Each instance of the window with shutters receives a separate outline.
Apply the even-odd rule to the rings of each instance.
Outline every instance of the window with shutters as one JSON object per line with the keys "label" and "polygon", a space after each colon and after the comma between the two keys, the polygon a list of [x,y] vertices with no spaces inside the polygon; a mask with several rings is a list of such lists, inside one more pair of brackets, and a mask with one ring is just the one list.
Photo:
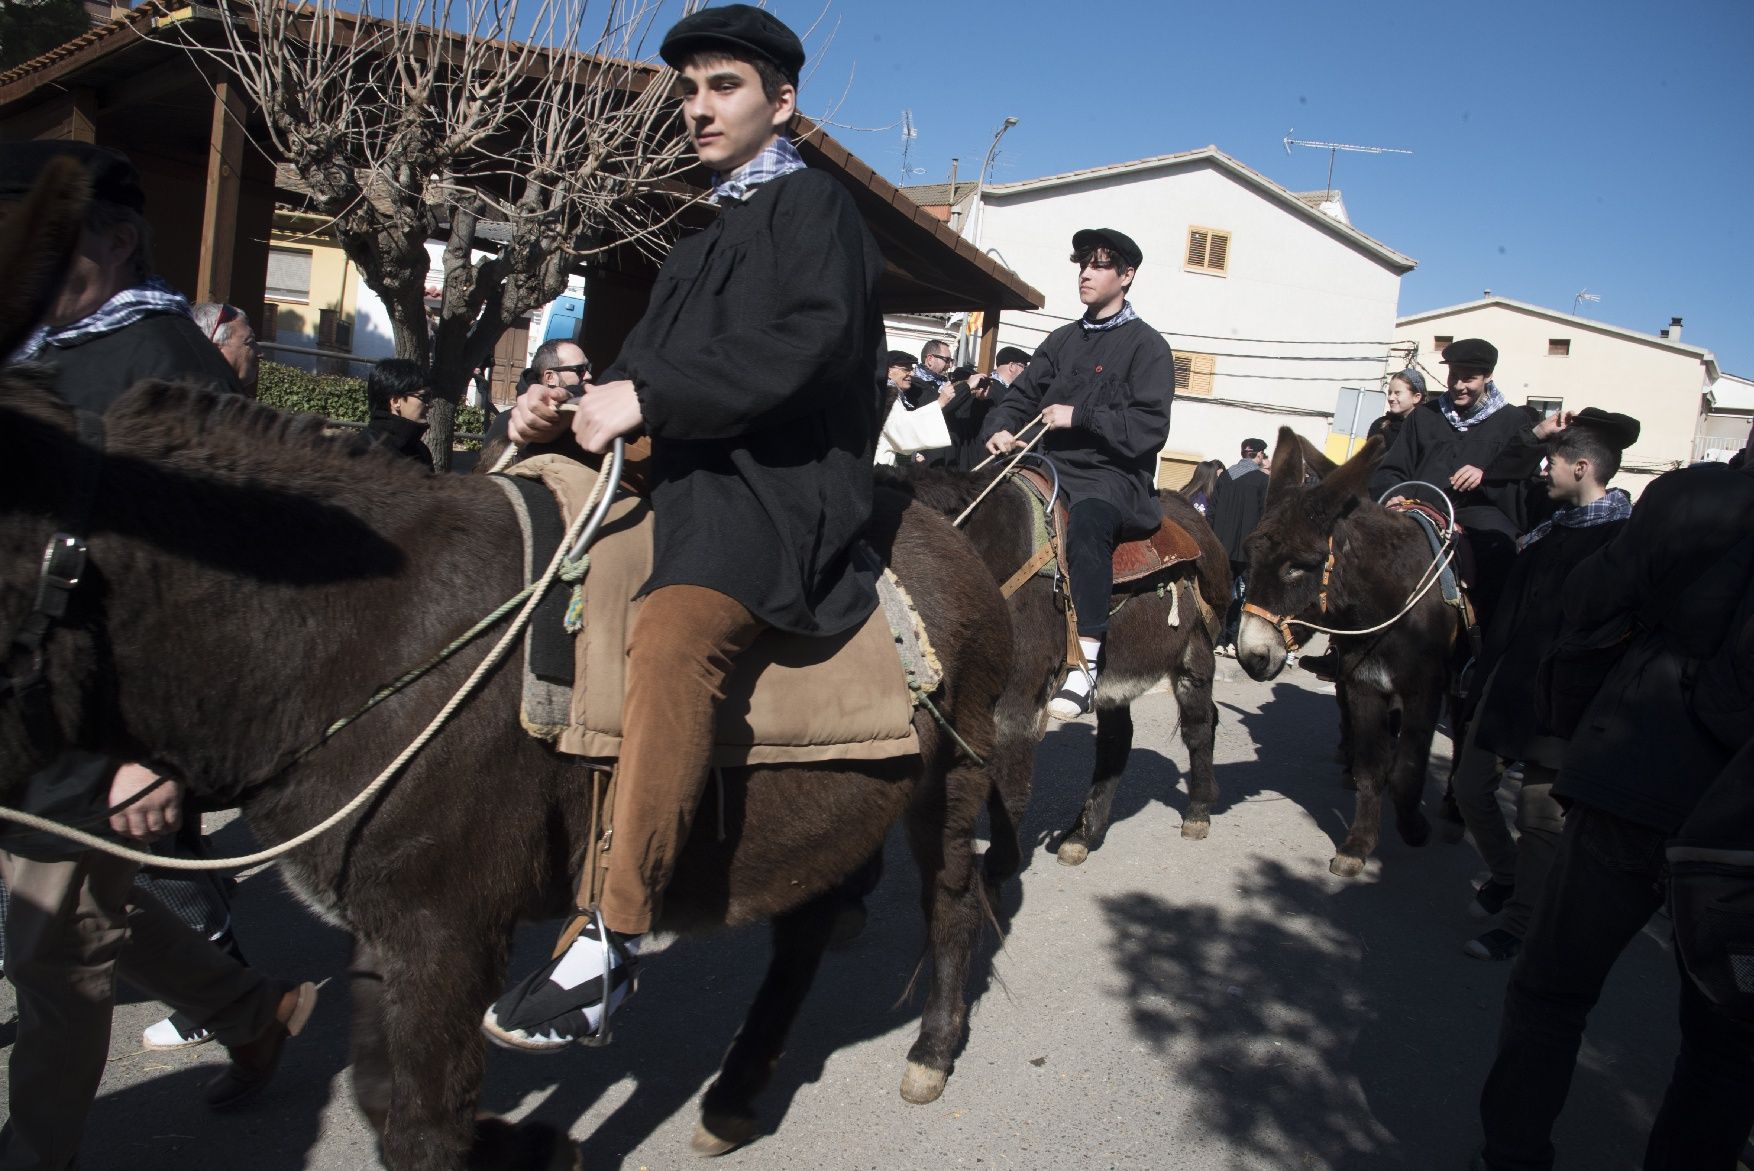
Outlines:
{"label": "window with shutters", "polygon": [[1563,407],[1563,398],[1529,397],[1526,401],[1529,408],[1539,411],[1544,418],[1553,416],[1561,411]]}
{"label": "window with shutters", "polygon": [[1548,356],[1570,356],[1570,339],[1562,338],[1548,340]]}
{"label": "window with shutters", "polygon": [[1228,266],[1228,254],[1231,243],[1231,234],[1208,227],[1192,226],[1189,230],[1185,266],[1188,270],[1220,275],[1226,274]]}
{"label": "window with shutters", "polygon": [[1440,356],[1443,349],[1453,343],[1454,339],[1453,335],[1436,335],[1433,340],[1433,348]]}
{"label": "window with shutters", "polygon": [[1214,356],[1210,354],[1177,352],[1174,357],[1175,393],[1199,396],[1211,396],[1215,362]]}
{"label": "window with shutters", "polygon": [[312,251],[308,250],[271,246],[269,250],[265,296],[271,301],[309,303],[311,288]]}

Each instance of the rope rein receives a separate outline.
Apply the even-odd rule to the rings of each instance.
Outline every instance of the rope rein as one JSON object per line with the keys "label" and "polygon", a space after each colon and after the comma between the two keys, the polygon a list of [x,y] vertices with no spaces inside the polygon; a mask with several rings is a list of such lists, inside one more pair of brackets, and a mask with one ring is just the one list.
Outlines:
{"label": "rope rein", "polygon": [[[1012,474],[1018,464],[1048,432],[1044,411],[1022,427],[1019,437],[1040,423],[1041,429],[1021,450],[1017,451],[994,479],[952,522],[954,527],[960,528],[971,513],[998,485]],[[971,471],[980,471],[1000,457],[994,453]]]}
{"label": "rope rein", "polygon": [[588,568],[589,555],[569,556],[570,548],[589,526],[601,498],[616,477],[606,468],[562,540],[542,575],[425,663],[378,690],[355,711],[328,726],[320,737],[292,760],[296,764],[372,708],[429,673],[491,627],[522,601],[523,608],[497,643],[417,737],[354,798],[323,821],[285,841],[252,854],[218,859],[189,859],[169,857],[131,848],[32,814],[0,807],[0,819],[54,834],[115,857],[167,870],[204,871],[239,868],[270,861],[319,837],[371,801],[441,729],[498,664],[525,629],[542,598],[555,580],[580,581]]}

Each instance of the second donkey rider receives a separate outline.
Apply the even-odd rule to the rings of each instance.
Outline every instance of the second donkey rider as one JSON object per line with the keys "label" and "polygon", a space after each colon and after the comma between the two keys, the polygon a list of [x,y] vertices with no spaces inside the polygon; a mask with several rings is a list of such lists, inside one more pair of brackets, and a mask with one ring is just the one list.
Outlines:
{"label": "second donkey rider", "polygon": [[[606,949],[595,918],[561,955],[504,995],[484,1016],[483,1029],[500,1045],[553,1050],[600,1033],[606,1014],[626,995],[639,938],[652,927],[708,778],[717,704],[735,661],[765,628],[829,637],[861,625],[876,608],[876,561],[857,553],[871,507],[884,337],[876,294],[883,260],[847,193],[831,176],[809,169],[783,132],[793,116],[804,50],[797,36],[773,16],[749,5],[725,5],[690,14],[666,33],[659,55],[678,72],[682,117],[701,162],[714,170],[719,215],[708,228],[678,243],[658,273],[647,310],[600,381],[586,385],[570,426],[584,449],[604,453],[617,438],[644,432],[652,438],[651,503],[655,519],[653,576],[643,585],[629,640],[613,840],[599,913],[610,937]],[[519,444],[552,440],[566,430],[560,389],[534,386],[517,401],[508,435]]]}

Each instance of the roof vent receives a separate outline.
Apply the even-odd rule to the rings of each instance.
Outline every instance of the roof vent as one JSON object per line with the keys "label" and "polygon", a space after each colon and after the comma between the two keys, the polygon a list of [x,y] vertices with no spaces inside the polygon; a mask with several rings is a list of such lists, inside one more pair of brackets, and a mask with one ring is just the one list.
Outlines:
{"label": "roof vent", "polygon": [[1681,317],[1675,316],[1670,319],[1669,327],[1661,335],[1672,341],[1678,342],[1681,340],[1683,323]]}

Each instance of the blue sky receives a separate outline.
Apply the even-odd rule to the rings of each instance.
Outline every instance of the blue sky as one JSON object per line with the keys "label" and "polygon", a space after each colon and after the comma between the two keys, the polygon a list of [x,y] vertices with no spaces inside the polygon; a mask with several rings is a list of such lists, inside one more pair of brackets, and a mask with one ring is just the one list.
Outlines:
{"label": "blue sky", "polygon": [[[817,22],[802,107],[849,127],[890,127],[909,108],[919,132],[911,150],[912,182],[945,181],[953,154],[970,178],[1004,116],[1021,119],[1003,140],[992,179],[1007,181],[1213,144],[1294,191],[1324,186],[1328,152],[1283,149],[1284,136],[1410,148],[1413,157],[1340,154],[1334,175],[1355,225],[1420,263],[1402,282],[1403,314],[1475,299],[1485,290],[1567,311],[1580,289],[1600,295],[1585,316],[1651,333],[1682,315],[1685,341],[1714,349],[1724,370],[1754,377],[1754,4],[1747,0],[1473,3],[1237,3],[1194,6],[1137,0],[1092,2],[913,0],[770,0],[769,8],[800,31]],[[892,181],[902,178],[900,129],[865,132],[836,127],[835,135]]]}

